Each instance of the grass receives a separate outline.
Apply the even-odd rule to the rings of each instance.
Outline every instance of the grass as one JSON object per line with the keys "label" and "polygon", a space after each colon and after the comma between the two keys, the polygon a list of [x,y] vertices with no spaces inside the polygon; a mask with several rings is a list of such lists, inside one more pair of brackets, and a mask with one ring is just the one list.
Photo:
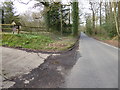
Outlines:
{"label": "grass", "polygon": [[110,38],[110,37],[106,35],[102,35],[98,34],[96,35],[92,35],[90,36],[105,43],[112,45],[116,47],[120,47],[120,43],[119,45],[120,42],[118,38],[118,36],[117,36]]}
{"label": "grass", "polygon": [[109,37],[101,36],[95,36],[97,37],[101,40],[110,40],[110,38]]}
{"label": "grass", "polygon": [[99,35],[93,35],[93,37],[95,37],[99,39],[100,40],[117,40],[118,42],[118,36],[112,37],[110,37],[106,35],[101,35],[97,34]]}
{"label": "grass", "polygon": [[15,47],[24,48],[36,50],[49,51],[62,51],[67,49],[71,47],[75,42],[75,38],[71,37],[72,36],[66,37],[62,37],[58,35],[49,35],[45,34],[47,35],[43,34],[29,34],[31,33],[23,34],[16,34],[2,33],[2,45],[10,47]]}
{"label": "grass", "polygon": [[12,47],[20,47],[24,48],[39,49],[44,49],[46,45],[48,45],[50,43],[54,42],[50,37],[46,37],[41,35],[37,35],[23,34],[18,34],[20,35],[16,34],[3,34],[2,36],[3,40],[2,41],[2,45],[4,45]]}

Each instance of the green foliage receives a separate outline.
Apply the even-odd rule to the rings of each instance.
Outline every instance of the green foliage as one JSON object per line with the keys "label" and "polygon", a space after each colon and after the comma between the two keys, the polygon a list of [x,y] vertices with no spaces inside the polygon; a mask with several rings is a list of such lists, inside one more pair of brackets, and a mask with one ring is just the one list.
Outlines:
{"label": "green foliage", "polygon": [[116,29],[115,22],[106,22],[108,23],[104,23],[102,26],[102,28],[106,30],[107,35],[111,38],[117,35],[117,33]]}
{"label": "green foliage", "polygon": [[32,33],[34,34],[26,33],[28,34],[12,34],[4,33],[6,34],[2,34],[2,42],[1,44],[6,46],[13,47],[26,48],[36,50],[41,50],[50,51],[48,50],[60,51],[65,50],[73,46],[76,40],[77,39],[70,36],[64,37],[56,34],[50,33],[53,35],[48,34],[50,35],[45,34],[44,36],[41,32],[41,34]]}
{"label": "green foliage", "polygon": [[46,36],[40,35],[36,35],[32,34],[34,35],[30,34],[3,34],[2,37],[3,38],[2,43],[4,45],[12,47],[19,47],[26,48],[37,49],[41,49],[48,45],[50,43],[54,42],[51,38]]}
{"label": "green foliage", "polygon": [[68,17],[69,13],[69,10],[71,10],[65,7],[67,6],[62,6],[64,5],[60,2],[52,2],[54,3],[49,3],[49,5],[47,6],[45,6],[44,13],[45,11],[44,17],[47,28],[53,30],[53,31],[57,31],[60,32],[61,30],[61,25],[62,23],[63,32],[66,32],[63,30],[65,30],[70,27],[68,27],[69,25],[65,22],[70,19]]}
{"label": "green foliage", "polygon": [[97,37],[98,36],[105,37],[105,40],[108,36],[108,38],[112,38],[116,36],[117,35],[116,24],[114,18],[113,12],[112,12],[108,14],[106,19],[102,19],[107,21],[102,21],[102,25],[101,26],[96,24],[96,26],[94,30],[92,28],[92,24],[91,20],[92,22],[91,15],[87,15],[86,20],[86,32],[90,35],[95,35],[95,33]]}
{"label": "green foliage", "polygon": [[72,32],[72,24],[63,24],[63,30],[64,28],[63,33],[64,34],[71,34]]}
{"label": "green foliage", "polygon": [[78,34],[79,21],[79,13],[78,2],[76,1],[77,2],[73,2],[72,9],[73,9],[72,12],[73,25],[72,27],[73,35],[73,36],[77,36]]}
{"label": "green foliage", "polygon": [[60,2],[56,3],[56,2],[52,4],[51,3],[49,13],[50,21],[50,25],[53,30],[60,31],[60,13],[61,3]]}
{"label": "green foliage", "polygon": [[18,21],[19,23],[19,19],[17,14],[16,16],[15,13],[13,11],[14,7],[13,9],[13,2],[11,1],[5,1],[7,2],[3,2],[2,5],[2,17],[3,21],[1,22],[4,22],[6,24],[11,24],[13,20],[17,23]]}
{"label": "green foliage", "polygon": [[[107,18],[105,23],[102,24],[101,29],[101,34],[103,31],[104,33],[103,32],[103,36],[104,34],[111,38],[117,35],[116,25],[113,13],[112,11],[108,16],[108,18]],[[104,32],[104,31],[105,31],[106,32]]]}
{"label": "green foliage", "polygon": [[92,35],[93,31],[92,30],[92,25],[91,18],[92,17],[88,16],[86,18],[86,33],[89,33],[87,34]]}

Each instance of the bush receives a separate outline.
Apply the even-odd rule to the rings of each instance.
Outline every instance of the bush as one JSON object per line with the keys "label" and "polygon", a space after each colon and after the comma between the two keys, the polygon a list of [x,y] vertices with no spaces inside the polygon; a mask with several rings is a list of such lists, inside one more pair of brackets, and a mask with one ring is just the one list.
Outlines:
{"label": "bush", "polygon": [[106,30],[108,36],[111,38],[117,35],[116,26],[115,28],[115,23],[114,22],[110,23],[112,22],[106,22],[108,23],[104,23],[102,26],[102,28]]}

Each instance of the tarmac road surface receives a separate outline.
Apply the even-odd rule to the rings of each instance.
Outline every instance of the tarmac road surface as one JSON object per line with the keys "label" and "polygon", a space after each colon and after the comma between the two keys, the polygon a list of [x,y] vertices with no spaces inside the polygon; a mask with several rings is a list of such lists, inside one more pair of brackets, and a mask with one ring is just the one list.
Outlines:
{"label": "tarmac road surface", "polygon": [[69,88],[118,88],[118,49],[114,47],[103,43],[94,39],[89,37],[83,33],[81,33],[81,36],[79,48],[79,52],[81,56],[78,60],[76,64],[74,66],[69,75],[69,76],[66,77],[66,87]]}

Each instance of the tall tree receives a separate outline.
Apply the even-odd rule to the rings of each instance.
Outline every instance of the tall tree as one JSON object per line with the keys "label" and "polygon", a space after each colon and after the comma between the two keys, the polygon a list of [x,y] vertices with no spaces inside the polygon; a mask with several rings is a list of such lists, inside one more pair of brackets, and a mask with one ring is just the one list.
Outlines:
{"label": "tall tree", "polygon": [[117,3],[115,2],[113,2],[114,14],[115,21],[116,25],[116,28],[118,36],[120,36],[119,27],[119,23],[118,19],[117,15],[118,17],[116,9],[117,7]]}
{"label": "tall tree", "polygon": [[93,26],[92,24],[93,29],[95,29],[95,16],[94,3],[92,2],[90,2],[92,13],[92,22]]}
{"label": "tall tree", "polygon": [[105,23],[107,23],[108,15],[108,3],[106,1],[104,7],[105,5]]}
{"label": "tall tree", "polygon": [[[120,0],[118,3],[118,17],[119,29],[119,33],[120,31]],[[120,36],[119,35],[119,37],[120,37]]]}
{"label": "tall tree", "polygon": [[2,7],[3,21],[3,23],[7,24],[11,24],[13,20],[17,23],[19,20],[18,15],[15,15],[14,11],[12,10],[14,10],[13,6],[13,2],[11,1],[5,1],[7,2],[3,2]]}
{"label": "tall tree", "polygon": [[[50,11],[49,13],[50,8],[50,4],[53,3],[53,1],[49,0],[35,0],[39,2],[35,4],[34,7],[40,7],[42,4],[44,7],[44,16],[43,14],[46,25],[48,32],[50,28]],[[30,1],[29,0],[29,2],[30,2]],[[23,3],[23,2],[22,1],[22,3]],[[52,3],[50,3],[50,2],[51,2]]]}
{"label": "tall tree", "polygon": [[45,22],[48,28],[48,29],[55,30],[61,32],[61,34],[64,32],[63,29],[66,25],[66,21],[70,18],[67,18],[69,14],[69,10],[71,10],[66,8],[67,5],[64,5],[60,2],[53,2],[55,1],[50,2],[46,2],[43,0],[43,2],[40,1],[40,0],[36,0],[40,2],[35,5],[36,6],[40,6],[41,4],[44,5],[44,16],[43,14]]}
{"label": "tall tree", "polygon": [[90,14],[88,13],[85,14],[86,24],[86,33],[89,33],[87,34],[92,35],[92,24],[91,19],[92,19]]}
{"label": "tall tree", "polygon": [[98,11],[99,7],[97,2],[94,2],[90,1],[89,3],[91,7],[90,10],[91,8],[92,14],[92,23],[93,25],[92,26],[94,31],[95,27],[95,20],[96,14]]}
{"label": "tall tree", "polygon": [[100,28],[102,24],[102,11],[101,13],[102,7],[102,1],[100,1]]}
{"label": "tall tree", "polygon": [[72,14],[73,26],[72,25],[73,36],[77,36],[78,34],[79,20],[79,11],[78,4],[78,0],[76,0],[73,2],[72,9]]}
{"label": "tall tree", "polygon": [[114,21],[113,17],[112,6],[112,2],[109,2],[109,11],[108,16],[109,14],[109,19],[112,23]]}

